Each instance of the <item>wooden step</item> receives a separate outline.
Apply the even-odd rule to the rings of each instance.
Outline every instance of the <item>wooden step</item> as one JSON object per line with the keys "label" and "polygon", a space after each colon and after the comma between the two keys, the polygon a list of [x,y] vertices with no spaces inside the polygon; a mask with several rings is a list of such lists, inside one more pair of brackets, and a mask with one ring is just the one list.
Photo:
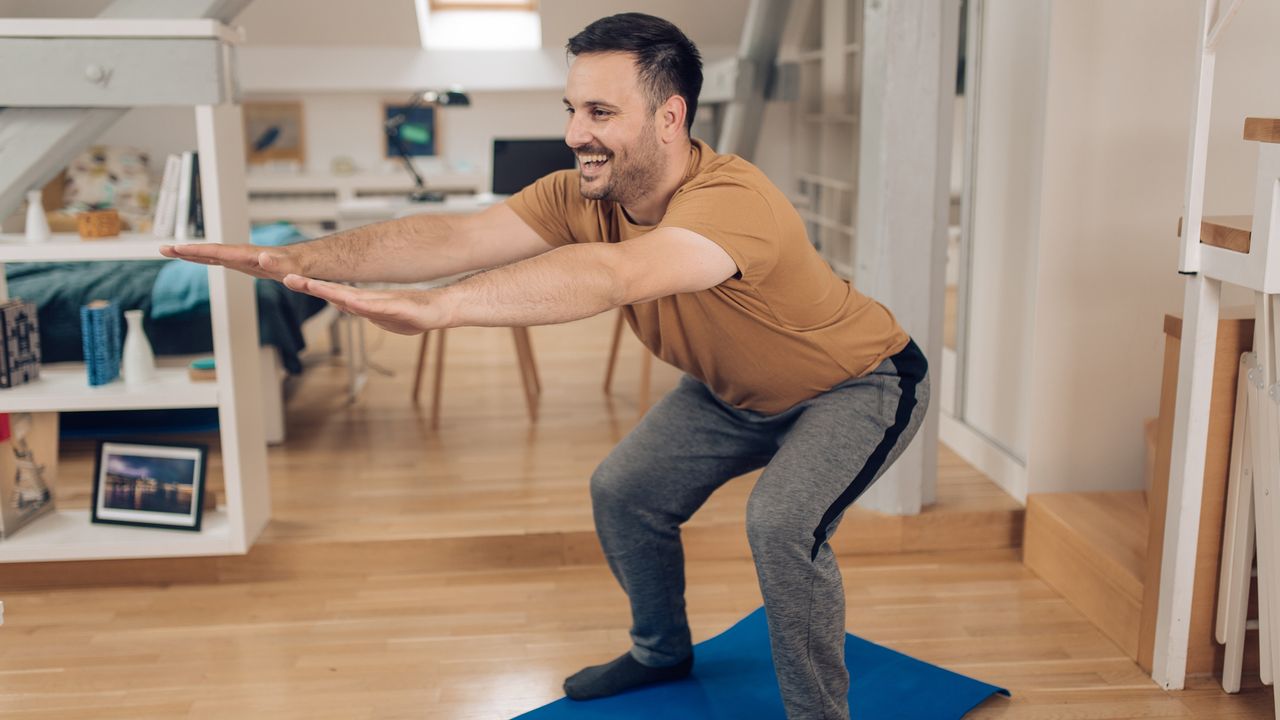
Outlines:
{"label": "wooden step", "polygon": [[1272,118],[1258,118],[1246,118],[1244,129],[1244,140],[1271,143],[1280,143],[1280,119]]}
{"label": "wooden step", "polygon": [[1147,538],[1147,510],[1143,491],[1126,492],[1054,493],[1029,495],[1024,540],[1024,564],[1050,585],[1132,658],[1137,658],[1143,591],[1143,577]]}
{"label": "wooden step", "polygon": [[[1251,246],[1252,215],[1236,215],[1234,216],[1207,216],[1202,218],[1201,233],[1201,243],[1228,250],[1248,254]],[[1181,238],[1183,219],[1179,218],[1177,235]]]}

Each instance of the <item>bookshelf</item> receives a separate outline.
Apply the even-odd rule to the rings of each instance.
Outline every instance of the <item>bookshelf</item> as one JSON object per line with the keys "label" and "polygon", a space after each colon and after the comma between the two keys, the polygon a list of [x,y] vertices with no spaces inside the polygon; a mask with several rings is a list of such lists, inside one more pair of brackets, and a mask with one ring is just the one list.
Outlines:
{"label": "bookshelf", "polygon": [[175,244],[173,239],[158,239],[149,234],[123,233],[117,237],[95,240],[82,240],[77,234],[55,233],[44,243],[28,244],[22,235],[0,234],[0,263],[21,262],[66,262],[128,260],[163,260],[159,253],[160,246]]}
{"label": "bookshelf", "polygon": [[[199,532],[92,524],[87,510],[59,510],[37,519],[0,542],[0,563],[179,557],[246,553],[267,523],[270,513],[256,300],[252,278],[215,267],[208,269],[212,328],[218,376],[216,382],[190,382],[183,367],[158,367],[156,380],[144,387],[129,387],[119,381],[103,387],[89,387],[82,363],[46,364],[37,382],[0,392],[0,413],[23,412],[160,409],[205,407],[218,409],[225,502],[216,510],[206,510]],[[241,245],[250,241],[241,110],[234,92],[219,93],[216,87],[200,97],[218,97],[215,104],[189,103],[196,129],[206,241]],[[72,21],[0,22],[0,38],[46,39],[52,44],[111,39],[113,53],[121,57],[147,49],[139,44],[155,38],[227,45],[237,42],[239,34],[218,20],[128,20],[87,18]],[[160,260],[159,245],[173,243],[144,234],[125,234],[115,238],[85,241],[74,235],[56,234],[47,243],[29,244],[20,236],[0,234],[0,262],[131,261]],[[83,107],[119,107],[128,103],[74,79],[49,77],[49,92],[74,93],[78,82],[87,88],[77,102],[50,102],[70,114],[83,111]],[[152,104],[174,104],[168,88],[156,87]],[[58,484],[87,483],[93,479],[61,476]],[[222,83],[224,68],[204,68]],[[19,109],[23,105],[0,96],[0,104]],[[221,64],[224,55],[210,54],[210,62]],[[76,138],[86,146],[92,137]],[[233,63],[224,70],[234,75]]]}

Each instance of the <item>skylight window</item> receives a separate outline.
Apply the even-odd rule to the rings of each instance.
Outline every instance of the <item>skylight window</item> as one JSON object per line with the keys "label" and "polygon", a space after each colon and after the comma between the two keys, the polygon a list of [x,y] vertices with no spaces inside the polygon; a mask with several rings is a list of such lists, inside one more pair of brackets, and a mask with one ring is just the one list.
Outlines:
{"label": "skylight window", "polygon": [[422,46],[428,49],[538,49],[541,45],[541,26],[536,3],[532,0],[415,0]]}

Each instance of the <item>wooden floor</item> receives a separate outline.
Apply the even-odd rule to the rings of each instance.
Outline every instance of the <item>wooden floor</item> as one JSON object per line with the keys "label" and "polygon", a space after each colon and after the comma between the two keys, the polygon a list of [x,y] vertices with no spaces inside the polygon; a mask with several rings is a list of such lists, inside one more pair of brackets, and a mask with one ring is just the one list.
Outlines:
{"label": "wooden floor", "polygon": [[[591,530],[586,483],[592,467],[636,421],[639,347],[631,338],[625,348],[612,401],[599,392],[611,317],[532,331],[544,386],[540,420],[531,425],[524,414],[510,332],[498,329],[451,330],[442,426],[437,433],[407,399],[415,346],[409,339],[374,334],[372,356],[397,374],[373,377],[360,400],[349,406],[341,394],[342,369],[322,363],[308,373],[289,405],[290,442],[271,451],[274,520],[253,552],[242,558],[0,567],[5,623],[0,629],[0,718],[149,718],[507,718],[556,698],[564,674],[615,655],[628,645],[626,600],[601,561]],[[1013,699],[994,698],[968,717],[1022,720],[1129,718],[1259,718],[1271,716],[1271,695],[1253,683],[1240,697],[1227,697],[1207,678],[1181,693],[1163,693],[1108,640],[1019,561],[1021,509],[995,486],[945,451],[939,469],[939,503],[916,519],[885,518],[863,511],[848,515],[837,538],[848,596],[848,628],[871,640],[1013,690]],[[752,477],[731,482],[691,521],[687,537],[690,616],[696,640],[720,632],[761,602],[740,521]],[[64,455],[59,500],[65,507],[84,503],[88,491],[68,479],[90,476],[88,448],[70,445]],[[675,383],[676,372],[659,366],[654,379],[655,394]]]}

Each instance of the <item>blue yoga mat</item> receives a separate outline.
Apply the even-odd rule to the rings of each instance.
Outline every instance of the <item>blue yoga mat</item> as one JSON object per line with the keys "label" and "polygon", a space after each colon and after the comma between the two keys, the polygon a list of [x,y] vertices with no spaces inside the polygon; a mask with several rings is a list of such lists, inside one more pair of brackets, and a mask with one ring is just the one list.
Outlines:
{"label": "blue yoga mat", "polygon": [[[696,645],[693,675],[682,681],[651,686],[617,696],[589,701],[575,701],[564,698],[519,716],[516,720],[650,720],[654,718],[689,720],[786,720],[773,667],[764,610],[760,608],[721,634]],[[849,697],[852,716],[855,720],[957,720],[995,693],[1010,695],[1007,690],[945,670],[851,635],[846,635],[845,656],[851,679]]]}

